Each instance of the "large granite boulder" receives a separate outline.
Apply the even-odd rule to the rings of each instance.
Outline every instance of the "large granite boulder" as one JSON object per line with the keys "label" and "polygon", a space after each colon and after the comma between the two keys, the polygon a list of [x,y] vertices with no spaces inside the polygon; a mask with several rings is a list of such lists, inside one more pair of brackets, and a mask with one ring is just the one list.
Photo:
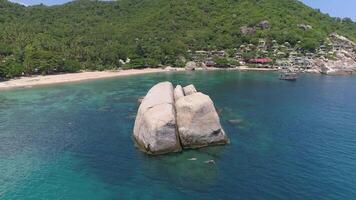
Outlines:
{"label": "large granite boulder", "polygon": [[196,148],[203,147],[211,145],[216,145],[225,144],[229,142],[229,141],[222,127],[221,128],[220,120],[213,103],[209,96],[205,95],[199,92],[180,98],[175,104],[176,106],[178,130],[181,144],[182,144],[183,148]]}
{"label": "large granite boulder", "polygon": [[181,151],[181,147],[180,145],[176,127],[176,123],[173,92],[173,85],[169,82],[162,82],[151,88],[143,100],[139,108],[134,127],[134,138],[139,149],[149,154],[153,154],[155,155]]}
{"label": "large granite boulder", "polygon": [[169,82],[163,82],[152,87],[144,98],[139,108],[135,123],[134,132],[134,138],[139,149],[149,154],[155,155],[181,151],[184,148],[198,148],[213,145],[227,144],[229,141],[221,125],[218,114],[210,97],[199,92],[195,89],[194,85],[190,85],[183,88],[179,85],[173,90],[173,85]]}

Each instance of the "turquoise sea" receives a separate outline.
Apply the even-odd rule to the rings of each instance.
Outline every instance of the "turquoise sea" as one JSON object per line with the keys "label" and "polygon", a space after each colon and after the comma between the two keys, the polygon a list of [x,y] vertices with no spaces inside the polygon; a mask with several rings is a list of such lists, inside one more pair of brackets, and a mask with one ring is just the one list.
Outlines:
{"label": "turquoise sea", "polygon": [[[34,88],[0,91],[0,200],[28,199],[39,200],[72,199],[76,200],[105,199],[194,199],[224,199],[275,200],[281,199],[304,200],[350,200],[356,198],[356,77],[325,76],[304,74],[295,82],[280,81],[275,73],[221,71],[217,72],[168,73],[134,76]],[[222,123],[231,140],[231,145],[186,151],[182,153],[153,157],[144,154],[135,149],[131,136],[137,108],[137,98],[145,94],[149,88],[158,82],[167,80],[184,85],[192,83],[201,91],[210,95],[220,113]],[[214,160],[215,164],[203,162],[207,160]],[[194,161],[188,159],[193,157],[198,159]]]}

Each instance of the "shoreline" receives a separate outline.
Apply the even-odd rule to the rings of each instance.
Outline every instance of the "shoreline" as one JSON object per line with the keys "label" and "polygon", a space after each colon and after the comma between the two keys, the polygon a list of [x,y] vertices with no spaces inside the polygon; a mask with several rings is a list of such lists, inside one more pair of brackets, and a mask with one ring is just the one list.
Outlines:
{"label": "shoreline", "polygon": [[238,70],[245,71],[278,71],[278,69],[274,68],[259,68],[253,67],[255,68],[245,66],[241,66],[237,68]]}
{"label": "shoreline", "polygon": [[135,69],[112,71],[94,71],[86,72],[70,73],[51,75],[39,75],[26,77],[22,77],[8,80],[6,81],[0,82],[0,91],[5,90],[17,88],[31,88],[37,86],[52,85],[56,84],[77,82],[91,80],[110,78],[116,77],[137,75],[157,73],[167,72],[184,71],[184,68],[174,68],[174,70],[163,69],[159,68],[147,68],[145,69]]}
{"label": "shoreline", "polygon": [[[85,81],[101,79],[128,76],[150,74],[156,73],[171,72],[179,72],[188,71],[184,68],[168,68],[164,69],[160,68],[146,68],[142,69],[135,69],[107,71],[86,71],[74,73],[69,73],[50,75],[38,75],[25,77],[21,77],[8,80],[0,82],[0,91],[13,89],[18,88],[30,88],[38,86],[53,85],[58,84],[78,82]],[[206,71],[227,70],[248,71],[271,72],[275,72],[280,70],[273,68],[253,68],[245,66],[239,66],[241,67],[227,68],[196,68],[195,71]],[[317,73],[315,72],[303,72],[306,73]]]}
{"label": "shoreline", "polygon": [[[93,80],[126,76],[140,75],[147,74],[167,72],[179,72],[186,71],[185,68],[171,68],[167,69],[157,68],[147,68],[143,69],[134,69],[111,71],[86,71],[74,73],[67,73],[51,75],[42,75],[26,76],[12,79],[0,82],[0,91],[18,88],[30,88],[38,86],[50,85],[66,83],[78,82],[82,81]],[[229,70],[252,71],[276,71],[275,69],[263,68],[250,68],[243,66],[233,68],[213,68],[203,69],[197,68],[196,71],[202,71]]]}

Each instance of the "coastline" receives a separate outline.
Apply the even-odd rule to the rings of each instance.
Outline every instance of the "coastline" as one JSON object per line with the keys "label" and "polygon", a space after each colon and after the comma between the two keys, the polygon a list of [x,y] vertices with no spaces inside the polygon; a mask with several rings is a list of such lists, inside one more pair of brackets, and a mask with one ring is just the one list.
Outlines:
{"label": "coastline", "polygon": [[18,88],[31,88],[37,86],[49,85],[56,84],[76,82],[89,80],[102,79],[116,77],[137,75],[146,74],[167,72],[178,71],[184,71],[184,68],[174,68],[174,70],[165,69],[157,68],[147,68],[145,69],[134,69],[114,71],[99,71],[87,72],[69,73],[54,75],[42,75],[26,77],[22,77],[8,80],[0,83],[0,91],[9,89]]}
{"label": "coastline", "polygon": [[[156,73],[171,72],[177,72],[188,71],[184,68],[174,68],[170,67],[165,69],[159,68],[130,69],[126,70],[102,71],[86,71],[75,73],[68,73],[52,75],[38,75],[25,77],[21,77],[8,80],[0,82],[0,91],[18,88],[30,88],[38,86],[50,85],[66,83],[77,82],[91,80],[110,78],[116,77],[127,76],[139,75]],[[257,71],[264,72],[279,71],[278,69],[272,68],[253,68],[245,66],[238,66],[240,67],[228,68],[213,68],[215,67],[207,68],[196,68],[195,71],[206,71],[227,70],[250,71]],[[317,73],[309,71],[304,73]]]}
{"label": "coastline", "polygon": [[[40,75],[25,77],[21,77],[0,82],[0,91],[5,90],[17,88],[30,88],[38,86],[58,84],[65,83],[77,82],[89,80],[102,79],[116,77],[138,75],[156,73],[186,71],[185,68],[168,68],[164,69],[160,68],[147,68],[143,69],[131,69],[127,70],[107,71],[87,71],[75,73],[68,73],[52,75]],[[207,70],[207,71],[222,70],[230,70],[253,71],[276,71],[275,69],[263,68],[249,68],[245,66],[242,66],[234,68],[228,68],[224,69],[220,68],[213,68],[203,69],[197,68],[196,71]]]}

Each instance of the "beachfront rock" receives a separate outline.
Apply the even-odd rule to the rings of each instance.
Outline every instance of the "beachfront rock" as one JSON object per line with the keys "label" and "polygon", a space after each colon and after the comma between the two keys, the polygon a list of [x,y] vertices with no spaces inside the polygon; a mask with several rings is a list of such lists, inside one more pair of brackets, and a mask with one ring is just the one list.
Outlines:
{"label": "beachfront rock", "polygon": [[176,124],[174,103],[173,90],[173,85],[169,82],[162,82],[151,88],[143,100],[139,108],[134,127],[134,138],[139,149],[149,154],[154,154],[154,155],[181,151],[181,147],[179,141],[176,129]]}
{"label": "beachfront rock", "polygon": [[190,84],[192,85],[189,85],[183,88],[184,93],[186,96],[196,93],[197,91],[194,85]]}
{"label": "beachfront rock", "polygon": [[205,95],[201,93],[195,93],[181,98],[174,104],[176,105],[177,119],[178,130],[181,143],[184,148],[195,148],[204,147],[210,145],[215,145],[224,144],[228,143],[228,139],[222,127],[221,128],[220,120],[213,103],[209,96]]}
{"label": "beachfront rock", "polygon": [[191,71],[195,70],[197,67],[197,66],[196,62],[192,61],[190,61],[186,63],[185,69]]}
{"label": "beachfront rock", "polygon": [[174,100],[176,101],[182,97],[184,97],[184,94],[183,89],[181,85],[177,85],[175,89],[174,90]]}

